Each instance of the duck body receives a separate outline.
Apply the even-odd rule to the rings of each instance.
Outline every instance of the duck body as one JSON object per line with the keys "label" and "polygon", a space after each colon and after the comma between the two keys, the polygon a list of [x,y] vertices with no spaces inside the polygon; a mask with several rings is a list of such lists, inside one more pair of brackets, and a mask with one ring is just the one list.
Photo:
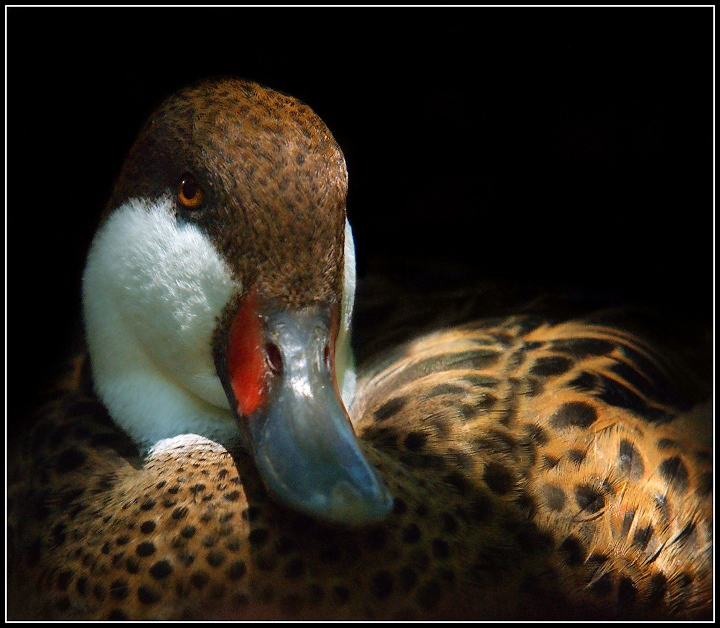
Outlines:
{"label": "duck body", "polygon": [[[700,435],[711,423],[708,387],[684,370],[682,357],[662,349],[610,315],[558,318],[518,313],[491,318],[483,308],[465,307],[460,317],[412,329],[399,304],[417,311],[417,302],[394,293],[390,301],[393,320],[366,326],[373,341],[355,343],[363,354],[356,377],[348,343],[355,283],[352,239],[344,208],[346,177],[342,155],[324,126],[304,104],[251,83],[232,80],[201,84],[171,99],[153,117],[130,154],[90,254],[84,282],[87,345],[73,358],[53,395],[14,452],[9,480],[9,616],[13,619],[700,619],[712,614],[712,443]],[[372,298],[359,308],[373,318]],[[392,344],[385,334],[401,330]]]}

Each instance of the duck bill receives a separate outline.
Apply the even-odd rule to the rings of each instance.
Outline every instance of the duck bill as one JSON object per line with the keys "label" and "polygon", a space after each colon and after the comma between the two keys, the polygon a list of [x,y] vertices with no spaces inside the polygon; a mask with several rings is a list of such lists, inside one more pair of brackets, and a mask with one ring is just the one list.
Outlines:
{"label": "duck bill", "polygon": [[[241,426],[246,435],[257,467],[266,486],[275,497],[293,508],[324,520],[351,525],[360,525],[380,520],[391,510],[392,497],[381,479],[364,457],[339,393],[334,371],[334,328],[330,308],[318,306],[297,310],[263,308],[262,314],[257,309],[253,298],[242,305],[231,330],[227,364],[232,397]],[[249,344],[251,350],[237,346],[248,344],[247,331],[257,339]],[[247,309],[259,312],[255,318]],[[255,359],[249,355],[255,349]]]}

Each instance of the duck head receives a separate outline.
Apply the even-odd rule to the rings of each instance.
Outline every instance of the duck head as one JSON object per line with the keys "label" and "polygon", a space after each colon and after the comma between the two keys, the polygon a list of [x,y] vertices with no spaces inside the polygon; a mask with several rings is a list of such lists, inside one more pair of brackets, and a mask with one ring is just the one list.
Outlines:
{"label": "duck head", "polygon": [[362,454],[346,409],[355,391],[349,337],[355,278],[353,241],[345,210],[347,175],[343,154],[323,122],[309,107],[291,97],[246,81],[230,79],[202,83],[174,95],[150,117],[128,155],[89,253],[83,280],[84,320],[95,388],[113,418],[145,451],[162,440],[191,432],[231,445],[238,444],[251,454],[268,490],[287,505],[328,521],[357,525],[382,519],[393,504],[389,491]]}

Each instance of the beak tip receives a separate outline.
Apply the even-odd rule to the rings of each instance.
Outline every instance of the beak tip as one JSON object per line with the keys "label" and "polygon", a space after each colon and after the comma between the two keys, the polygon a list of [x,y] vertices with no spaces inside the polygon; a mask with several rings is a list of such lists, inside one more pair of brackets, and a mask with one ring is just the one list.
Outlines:
{"label": "beak tip", "polygon": [[352,525],[359,525],[370,523],[379,522],[387,516],[392,508],[394,500],[388,489],[382,481],[378,480],[376,485],[366,492],[362,492],[345,481],[341,481],[332,489],[324,509],[324,516],[337,522]]}
{"label": "beak tip", "polygon": [[393,508],[394,498],[377,472],[363,459],[350,458],[353,464],[348,466],[320,464],[316,461],[309,465],[307,459],[286,448],[272,452],[262,448],[255,448],[255,460],[266,488],[273,494],[278,501],[296,510],[319,520],[342,525],[355,526],[369,525],[383,520]]}

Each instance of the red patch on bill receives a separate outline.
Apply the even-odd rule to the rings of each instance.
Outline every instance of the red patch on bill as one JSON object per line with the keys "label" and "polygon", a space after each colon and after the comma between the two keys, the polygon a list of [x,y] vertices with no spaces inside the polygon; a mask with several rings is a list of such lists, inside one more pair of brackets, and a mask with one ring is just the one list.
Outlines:
{"label": "red patch on bill", "polygon": [[242,416],[249,416],[266,402],[266,383],[268,372],[264,348],[265,344],[264,339],[262,321],[258,313],[256,294],[253,292],[242,300],[240,307],[231,326],[227,354],[227,362],[228,374],[238,407],[238,413]]}

